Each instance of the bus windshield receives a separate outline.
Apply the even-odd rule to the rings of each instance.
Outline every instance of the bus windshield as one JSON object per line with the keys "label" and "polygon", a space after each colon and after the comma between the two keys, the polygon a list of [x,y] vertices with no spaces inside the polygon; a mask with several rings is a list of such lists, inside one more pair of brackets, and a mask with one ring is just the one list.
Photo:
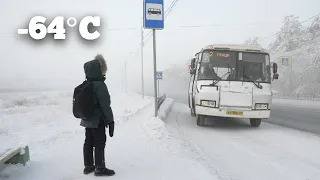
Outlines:
{"label": "bus windshield", "polygon": [[229,80],[233,81],[236,80],[235,74],[236,73],[231,74],[231,71],[235,72],[236,64],[237,60],[237,56],[236,52],[220,51],[207,51],[207,50],[202,53],[198,79],[201,80]]}
{"label": "bus windshield", "polygon": [[250,77],[248,78],[256,82],[262,82],[269,83],[271,82],[270,65],[269,55],[265,54],[257,53],[241,53],[242,55],[242,59],[238,64],[238,77],[242,80],[247,80],[243,77],[245,76]]}
{"label": "bus windshield", "polygon": [[226,51],[208,50],[204,50],[201,56],[200,67],[198,75],[198,80],[205,80],[240,81],[249,81],[271,83],[270,66],[269,54],[256,53],[246,52]]}

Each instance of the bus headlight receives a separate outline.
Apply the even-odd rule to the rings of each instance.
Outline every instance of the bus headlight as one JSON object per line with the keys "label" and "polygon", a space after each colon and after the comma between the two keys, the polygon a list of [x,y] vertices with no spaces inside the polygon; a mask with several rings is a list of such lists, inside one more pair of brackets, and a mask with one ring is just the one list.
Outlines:
{"label": "bus headlight", "polygon": [[268,103],[256,103],[255,105],[255,109],[260,110],[267,110],[268,108]]}
{"label": "bus headlight", "polygon": [[201,100],[201,104],[202,106],[215,107],[216,105],[216,101],[206,100]]}

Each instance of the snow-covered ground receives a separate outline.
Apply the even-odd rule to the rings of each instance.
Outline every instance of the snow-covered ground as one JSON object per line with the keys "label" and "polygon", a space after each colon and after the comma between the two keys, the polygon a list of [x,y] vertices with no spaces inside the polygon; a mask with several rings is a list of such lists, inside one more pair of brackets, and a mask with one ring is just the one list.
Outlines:
{"label": "snow-covered ground", "polygon": [[[50,93],[28,93],[0,94],[0,153],[9,147],[15,147],[26,144],[30,146],[30,154],[31,160],[25,167],[21,166],[11,166],[0,172],[0,180],[60,180],[97,179],[91,174],[86,176],[82,174],[83,166],[82,148],[84,140],[84,129],[79,124],[79,120],[74,118],[71,111],[72,93],[56,92]],[[180,139],[172,136],[166,128],[161,120],[153,117],[153,98],[146,98],[142,100],[140,96],[136,95],[120,95],[112,95],[112,105],[116,119],[115,134],[113,138],[107,137],[106,156],[106,162],[107,166],[115,170],[117,174],[112,178],[121,180],[128,179],[139,179],[143,180],[158,179],[208,179],[212,180],[216,179],[215,175],[209,173],[201,162],[190,157],[195,157],[195,152],[188,150]]]}
{"label": "snow-covered ground", "polygon": [[190,116],[190,111],[187,104],[176,103],[166,121],[168,129],[178,137],[185,142],[187,149],[197,152],[199,161],[207,167],[208,171],[214,173],[222,180],[313,180],[320,180],[320,156],[319,152],[320,146],[320,137],[316,135],[269,124],[263,122],[259,128],[254,128],[250,127],[248,120],[222,119],[212,119],[207,121],[207,126],[203,127],[197,127],[195,118]]}
{"label": "snow-covered ground", "polygon": [[[179,179],[242,180],[320,180],[320,156],[318,152],[320,148],[320,137],[312,134],[264,123],[258,128],[251,128],[246,121],[220,119],[213,121],[208,121],[208,127],[197,127],[195,118],[191,117],[187,104],[175,103],[171,112],[165,121],[153,117],[154,109],[152,97],[143,99],[138,95],[112,94],[112,105],[116,119],[115,136],[111,139],[108,135],[106,150],[106,166],[113,169],[117,172],[113,179],[139,179],[143,180],[158,179],[164,179],[175,180]],[[71,111],[71,93],[61,92],[44,93],[12,93],[0,94],[0,154],[8,148],[27,144],[30,148],[31,161],[25,167],[17,165],[8,167],[0,173],[0,180],[60,180],[97,179],[92,175],[82,175],[83,165],[82,149],[84,138],[84,129],[79,124],[79,120],[74,118]],[[172,100],[168,100],[161,109],[172,104]]]}

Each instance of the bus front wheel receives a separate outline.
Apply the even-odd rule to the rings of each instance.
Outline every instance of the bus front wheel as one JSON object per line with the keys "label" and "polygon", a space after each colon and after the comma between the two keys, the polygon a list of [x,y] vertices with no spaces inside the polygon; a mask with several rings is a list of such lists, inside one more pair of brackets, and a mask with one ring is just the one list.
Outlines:
{"label": "bus front wheel", "polygon": [[251,118],[250,121],[250,125],[253,127],[259,127],[261,124],[261,119],[257,118]]}
{"label": "bus front wheel", "polygon": [[204,126],[205,122],[205,116],[201,115],[197,115],[197,125],[200,126]]}

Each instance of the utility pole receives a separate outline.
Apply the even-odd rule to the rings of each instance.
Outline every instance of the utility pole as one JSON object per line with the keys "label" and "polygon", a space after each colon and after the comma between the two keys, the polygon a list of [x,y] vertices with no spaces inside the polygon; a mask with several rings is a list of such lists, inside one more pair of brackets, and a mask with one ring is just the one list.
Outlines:
{"label": "utility pole", "polygon": [[143,38],[144,34],[143,29],[143,18],[142,18],[141,33],[141,87],[142,85],[141,89],[142,87],[141,92],[142,90],[141,94],[142,92],[142,98],[144,98],[144,75],[143,70],[144,72],[143,66],[144,68],[143,63],[143,53],[144,43]]}
{"label": "utility pole", "polygon": [[293,84],[292,78],[293,74],[292,59],[293,61],[292,56],[290,56],[290,62],[289,60],[290,64],[290,88],[291,92],[290,90],[290,96],[293,96],[292,92]]}
{"label": "utility pole", "polygon": [[125,62],[124,60],[125,64],[124,69],[125,73],[124,71],[125,77],[125,79],[124,77],[125,81],[125,92],[127,93],[128,92],[127,85],[127,59],[129,58],[129,54],[130,55],[134,52],[130,52],[127,56],[126,58],[125,56]]}
{"label": "utility pole", "polygon": [[125,58],[125,91],[127,94],[127,61]]}

